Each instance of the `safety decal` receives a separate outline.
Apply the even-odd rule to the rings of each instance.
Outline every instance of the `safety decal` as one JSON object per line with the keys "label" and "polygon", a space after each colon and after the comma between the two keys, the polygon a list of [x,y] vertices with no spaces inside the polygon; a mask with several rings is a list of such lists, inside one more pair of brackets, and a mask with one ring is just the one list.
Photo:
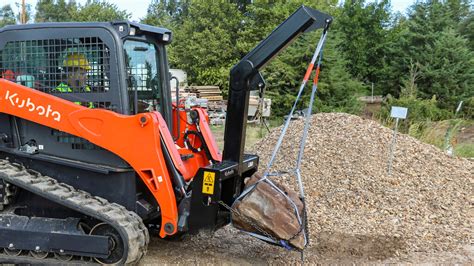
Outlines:
{"label": "safety decal", "polygon": [[203,185],[202,189],[202,193],[211,195],[215,194],[214,193],[215,173],[213,172],[204,171]]}

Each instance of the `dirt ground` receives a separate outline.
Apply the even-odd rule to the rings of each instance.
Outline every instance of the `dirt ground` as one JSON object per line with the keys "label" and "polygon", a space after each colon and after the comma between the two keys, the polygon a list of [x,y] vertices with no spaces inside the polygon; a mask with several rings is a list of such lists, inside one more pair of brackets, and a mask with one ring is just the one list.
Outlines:
{"label": "dirt ground", "polygon": [[474,125],[469,126],[464,128],[462,128],[457,137],[459,142],[474,143]]}
{"label": "dirt ground", "polygon": [[[244,234],[228,226],[213,233],[204,233],[194,236],[186,236],[182,241],[166,241],[153,236],[151,240],[147,256],[142,260],[141,265],[171,264],[176,265],[206,265],[210,264],[225,265],[258,265],[275,264],[279,265],[290,264],[301,264],[301,257],[299,252],[285,250],[285,249],[267,244]],[[394,263],[423,263],[464,264],[468,265],[474,263],[474,248],[471,246],[456,252],[420,253],[405,254],[400,252],[403,248],[403,243],[395,239],[384,238],[383,236],[351,236],[335,233],[323,233],[318,236],[311,236],[312,246],[304,252],[305,264],[334,264],[373,263],[377,264]]]}

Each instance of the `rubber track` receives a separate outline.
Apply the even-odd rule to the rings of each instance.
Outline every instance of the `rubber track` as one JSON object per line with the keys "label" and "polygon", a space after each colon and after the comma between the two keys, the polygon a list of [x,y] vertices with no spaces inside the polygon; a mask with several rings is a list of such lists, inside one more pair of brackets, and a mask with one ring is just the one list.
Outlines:
{"label": "rubber track", "polygon": [[[120,264],[136,264],[146,253],[149,240],[149,233],[141,218],[135,213],[118,204],[109,202],[101,197],[94,196],[84,191],[76,189],[64,183],[60,183],[56,180],[50,177],[42,175],[38,172],[27,169],[20,165],[12,164],[6,160],[0,160],[0,178],[7,182],[78,212],[82,213],[112,226],[120,233],[125,245],[125,250],[128,250],[120,262]],[[21,257],[10,256],[12,262]],[[5,257],[6,254],[0,254],[0,257]]]}

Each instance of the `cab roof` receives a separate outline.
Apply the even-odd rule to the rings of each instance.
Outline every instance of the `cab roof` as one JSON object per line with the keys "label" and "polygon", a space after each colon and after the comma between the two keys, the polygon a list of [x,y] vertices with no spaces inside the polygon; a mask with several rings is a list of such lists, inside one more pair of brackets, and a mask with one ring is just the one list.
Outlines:
{"label": "cab roof", "polygon": [[20,30],[42,29],[53,28],[103,28],[116,31],[122,38],[125,35],[129,35],[131,28],[135,28],[135,34],[140,34],[157,35],[158,39],[163,39],[163,35],[168,35],[169,39],[167,43],[171,42],[171,36],[172,34],[170,30],[165,28],[152,26],[135,22],[127,21],[116,21],[112,22],[51,22],[28,24],[8,25],[0,29],[0,33],[2,32]]}

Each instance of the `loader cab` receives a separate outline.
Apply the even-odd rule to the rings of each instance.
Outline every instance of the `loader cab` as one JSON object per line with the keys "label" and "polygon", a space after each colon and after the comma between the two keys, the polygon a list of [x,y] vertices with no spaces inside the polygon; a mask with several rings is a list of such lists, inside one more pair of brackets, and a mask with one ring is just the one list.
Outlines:
{"label": "loader cab", "polygon": [[[140,112],[155,111],[161,112],[166,121],[170,124],[171,106],[170,100],[169,71],[165,47],[171,40],[171,32],[166,29],[125,21],[108,23],[46,23],[8,26],[0,29],[0,77],[90,107],[107,109],[124,114],[135,114]],[[82,61],[72,61],[73,67],[76,63],[87,71],[86,83],[88,89],[74,87],[68,83],[68,76],[74,75],[71,64],[67,64],[70,55],[79,55]],[[64,84],[68,89],[61,90],[57,88],[60,84]]]}
{"label": "loader cab", "polygon": [[[0,77],[90,108],[103,108],[122,114],[132,114],[151,111],[159,111],[171,129],[172,128],[169,70],[165,47],[171,40],[171,31],[164,29],[127,21],[112,22],[80,23],[48,23],[17,25],[12,25],[0,28]],[[81,138],[24,120],[6,117],[1,121],[10,121],[0,126],[0,132],[12,132],[17,135],[12,149],[23,150],[42,155],[122,168],[130,167],[125,162],[115,155]]]}

